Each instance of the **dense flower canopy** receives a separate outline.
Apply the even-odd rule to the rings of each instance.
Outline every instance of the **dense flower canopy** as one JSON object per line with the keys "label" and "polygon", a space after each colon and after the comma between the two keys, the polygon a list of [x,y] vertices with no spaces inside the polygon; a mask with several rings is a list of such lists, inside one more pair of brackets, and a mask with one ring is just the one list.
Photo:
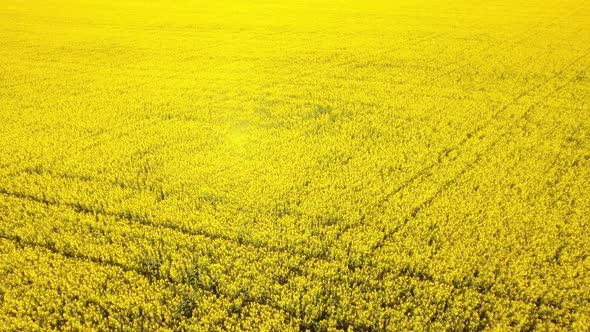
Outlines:
{"label": "dense flower canopy", "polygon": [[546,1],[288,1],[176,1],[2,0],[0,10],[0,330],[105,330],[258,331],[539,330],[590,329],[590,19],[590,5],[580,0]]}

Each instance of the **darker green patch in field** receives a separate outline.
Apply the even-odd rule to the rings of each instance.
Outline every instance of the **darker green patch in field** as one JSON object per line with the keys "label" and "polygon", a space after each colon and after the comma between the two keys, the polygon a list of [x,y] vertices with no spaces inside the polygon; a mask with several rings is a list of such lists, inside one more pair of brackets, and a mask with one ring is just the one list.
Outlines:
{"label": "darker green patch in field", "polygon": [[321,117],[323,115],[328,114],[328,115],[332,113],[333,110],[332,107],[328,106],[321,105],[317,105],[315,109],[308,114],[307,118],[309,119],[313,119]]}
{"label": "darker green patch in field", "polygon": [[297,204],[291,204],[287,202],[277,202],[274,207],[273,209],[273,213],[276,218],[280,218],[286,216],[300,216],[303,214],[298,210],[297,210],[295,206]]}
{"label": "darker green patch in field", "polygon": [[291,124],[286,120],[274,115],[271,111],[265,108],[263,108],[258,111],[258,119],[255,125],[260,128],[264,129],[289,128]]}
{"label": "darker green patch in field", "polygon": [[193,292],[186,291],[181,294],[181,301],[175,313],[182,318],[189,319],[193,317],[193,312],[197,307],[198,299],[197,295]]}
{"label": "darker green patch in field", "polygon": [[136,271],[150,280],[154,280],[166,278],[166,274],[162,269],[166,262],[170,262],[170,258],[169,255],[164,247],[164,242],[161,240],[153,240],[149,247],[146,247],[143,251],[143,253],[136,257]]}
{"label": "darker green patch in field", "polygon": [[300,265],[292,265],[288,263],[290,262],[285,262],[282,269],[277,269],[276,273],[272,277],[273,281],[280,285],[285,285],[296,276],[300,276],[304,274],[304,272]]}
{"label": "darker green patch in field", "polygon": [[264,120],[272,120],[274,119],[274,115],[273,114],[269,109],[265,108],[261,108],[258,110],[259,116],[260,118]]}
{"label": "darker green patch in field", "polygon": [[320,222],[322,225],[323,226],[329,227],[330,226],[335,226],[344,220],[343,219],[341,216],[340,216],[332,214],[328,214],[320,217]]}
{"label": "darker green patch in field", "polygon": [[577,82],[583,82],[588,81],[588,77],[585,71],[579,71],[576,75],[574,80]]}
{"label": "darker green patch in field", "polygon": [[30,174],[35,174],[39,175],[50,172],[49,171],[49,169],[43,165],[41,164],[37,164],[35,165],[30,167],[26,167],[24,170],[25,173]]}
{"label": "darker green patch in field", "polygon": [[412,277],[422,281],[427,281],[432,282],[434,281],[434,277],[430,272],[420,268],[412,265],[412,264],[407,263],[401,267],[400,272],[401,275]]}
{"label": "darker green patch in field", "polygon": [[334,109],[330,106],[324,105],[315,105],[315,107],[304,116],[304,119],[308,121],[313,120],[319,119],[324,116],[328,116],[331,122],[335,119]]}
{"label": "darker green patch in field", "polygon": [[221,204],[222,204],[223,200],[220,196],[207,192],[203,193],[198,198],[200,202],[206,204],[216,207]]}

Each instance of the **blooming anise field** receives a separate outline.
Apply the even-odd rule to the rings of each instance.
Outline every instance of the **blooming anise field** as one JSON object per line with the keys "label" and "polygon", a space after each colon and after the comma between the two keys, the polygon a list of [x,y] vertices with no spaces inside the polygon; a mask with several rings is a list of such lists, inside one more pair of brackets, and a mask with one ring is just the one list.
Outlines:
{"label": "blooming anise field", "polygon": [[590,330],[590,2],[582,0],[453,0],[313,0],[193,0],[30,0],[1,0],[0,5],[0,331],[96,330],[161,331],[234,331],[565,330]]}

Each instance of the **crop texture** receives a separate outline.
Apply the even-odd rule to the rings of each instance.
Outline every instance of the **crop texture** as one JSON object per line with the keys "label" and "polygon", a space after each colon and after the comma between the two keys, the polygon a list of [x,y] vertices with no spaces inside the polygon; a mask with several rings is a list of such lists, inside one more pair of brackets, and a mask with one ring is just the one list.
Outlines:
{"label": "crop texture", "polygon": [[168,1],[160,0],[1,0],[0,5],[0,331],[98,330],[139,331],[369,331],[590,330],[590,2],[582,0],[401,1],[349,0]]}

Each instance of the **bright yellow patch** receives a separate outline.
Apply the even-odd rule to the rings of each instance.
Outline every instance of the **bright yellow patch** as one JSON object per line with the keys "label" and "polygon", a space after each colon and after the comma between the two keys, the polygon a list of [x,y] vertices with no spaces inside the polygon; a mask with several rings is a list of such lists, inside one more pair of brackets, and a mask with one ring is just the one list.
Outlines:
{"label": "bright yellow patch", "polygon": [[409,330],[590,330],[590,46],[590,4],[581,0],[545,1],[355,1],[351,0],[285,1],[175,1],[3,0],[0,4],[0,330],[258,330],[262,331]]}

